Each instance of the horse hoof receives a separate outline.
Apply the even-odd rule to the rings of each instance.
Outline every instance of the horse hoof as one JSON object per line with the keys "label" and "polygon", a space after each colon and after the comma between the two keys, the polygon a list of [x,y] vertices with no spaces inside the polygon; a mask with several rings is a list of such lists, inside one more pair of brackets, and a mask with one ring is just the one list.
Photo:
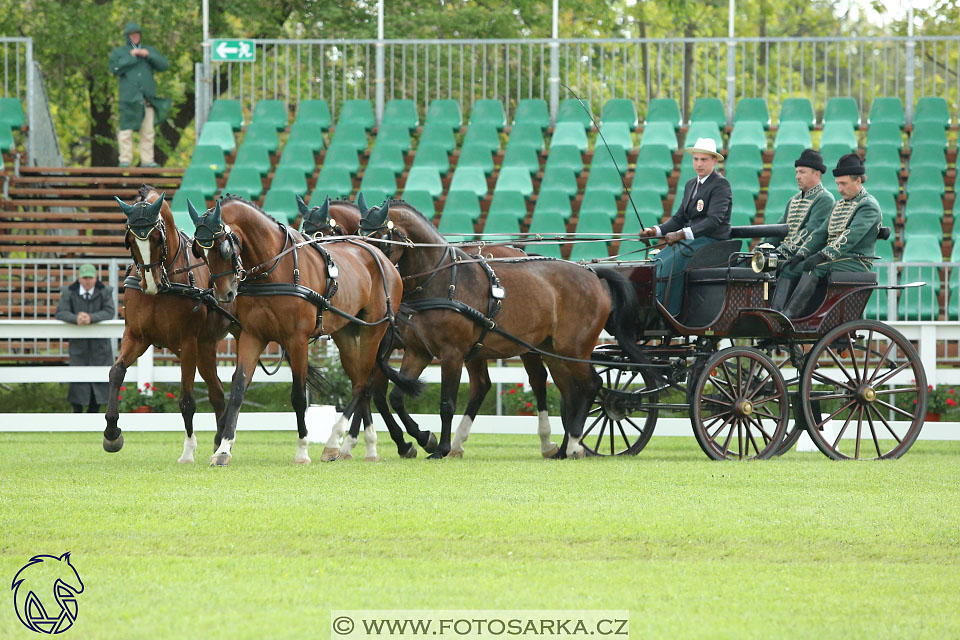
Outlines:
{"label": "horse hoof", "polygon": [[564,459],[565,457],[562,452],[558,447],[557,449],[550,457],[549,455],[549,459],[556,460]]}
{"label": "horse hoof", "polygon": [[449,454],[446,456],[449,458],[463,458],[463,450],[451,450]]}
{"label": "horse hoof", "polygon": [[353,458],[352,454],[348,452],[345,452],[340,454],[339,459],[342,460],[352,460]]}
{"label": "horse hoof", "polygon": [[333,461],[339,459],[340,455],[340,448],[332,448],[324,447],[321,457],[321,461],[326,462]]}
{"label": "horse hoof", "polygon": [[295,457],[294,462],[295,464],[306,465],[311,464],[312,460],[308,457]]}
{"label": "horse hoof", "polygon": [[434,434],[431,432],[428,439],[427,443],[423,447],[426,452],[430,453],[434,453],[438,445],[438,442]]}
{"label": "horse hoof", "polygon": [[223,453],[213,455],[211,458],[210,466],[224,467],[229,465],[232,459],[231,454],[225,452]]}
{"label": "horse hoof", "polygon": [[377,462],[381,459],[377,456],[368,456],[364,458],[365,462]]}
{"label": "horse hoof", "polygon": [[194,461],[193,457],[180,457],[177,462],[180,464],[192,464],[195,462]]}
{"label": "horse hoof", "polygon": [[571,456],[567,456],[571,459],[580,460],[585,459],[586,455],[586,449],[581,448],[577,451]]}
{"label": "horse hoof", "polygon": [[103,439],[102,446],[105,451],[111,453],[119,452],[122,448],[124,443],[123,435],[121,434],[114,440],[110,440],[105,437]]}
{"label": "horse hoof", "polygon": [[543,458],[548,459],[554,459],[559,453],[559,447],[555,443],[551,443],[552,449],[546,452],[542,452]]}
{"label": "horse hoof", "polygon": [[407,451],[399,456],[403,459],[415,459],[417,456],[417,451],[416,446],[410,445]]}
{"label": "horse hoof", "polygon": [[426,458],[429,460],[440,460],[444,458],[444,456],[438,451],[436,451],[432,453]]}

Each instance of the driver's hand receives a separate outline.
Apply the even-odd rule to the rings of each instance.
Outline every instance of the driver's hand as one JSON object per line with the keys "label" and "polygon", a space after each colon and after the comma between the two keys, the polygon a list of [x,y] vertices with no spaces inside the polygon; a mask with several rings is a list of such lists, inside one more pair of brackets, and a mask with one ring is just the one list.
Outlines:
{"label": "driver's hand", "polygon": [[664,238],[667,244],[671,246],[685,239],[685,234],[681,231],[676,231],[665,234]]}
{"label": "driver's hand", "polygon": [[646,227],[639,233],[639,237],[644,238],[653,238],[657,236],[656,228],[652,227]]}

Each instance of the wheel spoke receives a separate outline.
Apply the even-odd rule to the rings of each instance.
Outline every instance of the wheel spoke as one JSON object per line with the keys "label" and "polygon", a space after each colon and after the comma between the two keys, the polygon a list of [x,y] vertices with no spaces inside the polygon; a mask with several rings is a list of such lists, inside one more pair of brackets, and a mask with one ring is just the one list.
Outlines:
{"label": "wheel spoke", "polygon": [[863,407],[861,404],[858,408],[858,418],[855,452],[855,459],[860,459],[860,450],[862,433],[863,417]]}
{"label": "wheel spoke", "polygon": [[853,397],[850,393],[844,394],[839,393],[835,394],[817,395],[816,398],[818,400],[825,400],[842,399],[851,398]]}
{"label": "wheel spoke", "polygon": [[748,418],[747,420],[746,431],[748,439],[748,450],[749,448],[749,444],[752,444],[757,456],[760,452],[760,451],[755,440],[750,424],[752,421]]}
{"label": "wheel spoke", "polygon": [[869,404],[866,411],[866,415],[869,426],[874,444],[877,452],[877,458],[882,457],[882,451],[881,453],[879,442],[874,425],[870,412]]}
{"label": "wheel spoke", "polygon": [[873,386],[881,386],[890,378],[894,376],[901,371],[911,366],[910,361],[906,361],[895,368],[889,371],[880,378],[870,384]]}
{"label": "wheel spoke", "polygon": [[890,353],[894,349],[895,344],[892,340],[889,341],[886,349],[882,355],[869,379],[868,383],[872,385],[874,384],[874,380],[877,375],[880,371],[883,366],[887,361]]}
{"label": "wheel spoke", "polygon": [[631,425],[639,432],[642,434],[644,431],[644,429],[637,425],[629,416],[625,416],[625,420]]}
{"label": "wheel spoke", "polygon": [[[765,429],[763,429],[761,421],[758,419],[752,419],[757,428],[761,433],[766,441],[768,442],[772,440],[772,435],[768,434]],[[779,420],[776,418],[772,418],[776,421]]]}
{"label": "wheel spoke", "polygon": [[896,441],[900,444],[901,440],[899,436],[895,433],[891,426],[887,421],[879,410],[871,404],[870,407],[876,414],[877,418],[879,418]]}
{"label": "wheel spoke", "polygon": [[772,401],[781,399],[783,396],[783,394],[778,392],[776,395],[764,398],[757,400],[752,403],[755,407],[758,406],[763,405],[767,403]]}
{"label": "wheel spoke", "polygon": [[743,425],[743,420],[739,419],[737,421],[738,449],[738,456],[741,460],[744,454],[744,448]]}
{"label": "wheel spoke", "polygon": [[857,359],[852,337],[850,333],[847,333],[847,341],[849,346],[850,352],[851,368],[852,366],[857,383],[861,382],[858,364],[857,363]]}
{"label": "wheel spoke", "polygon": [[597,406],[597,407],[593,409],[588,412],[588,416],[596,414],[596,413],[604,410],[605,409],[601,406]]}
{"label": "wheel spoke", "polygon": [[[737,394],[731,379],[729,372],[726,367],[726,363],[722,362],[715,370],[719,370],[723,372],[723,375],[726,380],[726,385],[729,392],[729,396],[731,399],[735,398]],[[713,379],[713,376],[710,377]],[[716,379],[719,381],[719,378]]]}
{"label": "wheel spoke", "polygon": [[916,387],[902,388],[893,388],[889,389],[875,390],[876,395],[883,395],[899,393],[915,392],[919,392],[921,388],[914,386]]}
{"label": "wheel spoke", "polygon": [[[717,438],[722,430],[728,425],[730,424],[734,417],[732,413],[731,413],[714,432],[712,435],[708,434],[710,439],[713,440]],[[728,438],[729,441],[729,435]]]}
{"label": "wheel spoke", "polygon": [[620,422],[617,422],[617,427],[625,443],[625,452],[630,450],[631,444]]}
{"label": "wheel spoke", "polygon": [[841,381],[830,378],[818,371],[811,371],[811,378],[814,378],[823,383],[829,385],[833,385],[840,386],[847,389],[852,392],[855,392],[855,388]]}
{"label": "wheel spoke", "polygon": [[615,441],[614,424],[614,420],[609,420],[610,434],[610,455],[612,456],[616,455],[615,448]]}
{"label": "wheel spoke", "polygon": [[633,382],[637,377],[639,375],[639,371],[633,371],[631,376],[627,382],[620,386],[619,386],[617,390],[624,390],[628,388]]}
{"label": "wheel spoke", "polygon": [[906,417],[911,419],[911,420],[915,419],[915,415],[906,411],[887,402],[877,399],[875,402],[880,405],[881,405]]}
{"label": "wheel spoke", "polygon": [[858,384],[858,381],[851,377],[849,373],[846,368],[840,361],[835,353],[831,347],[827,347],[826,351],[850,382],[855,386]]}
{"label": "wheel spoke", "polygon": [[735,399],[733,395],[723,388],[722,381],[717,378],[713,376],[710,376],[709,379],[714,384],[714,388],[721,392],[724,395],[733,403]]}
{"label": "wheel spoke", "polygon": [[831,414],[825,419],[813,426],[816,428],[819,428],[828,421],[830,420],[841,412],[848,407],[852,406],[856,401],[852,399],[851,401],[842,406]]}
{"label": "wheel spoke", "polygon": [[855,411],[851,410],[846,419],[833,444],[832,447],[835,451],[838,451],[838,446],[839,442],[852,419],[854,412]]}
{"label": "wheel spoke", "polygon": [[583,431],[582,438],[585,438],[590,432],[593,428],[601,419],[605,417],[605,413],[601,413],[587,428]]}
{"label": "wheel spoke", "polygon": [[874,331],[871,327],[869,332],[867,340],[865,346],[865,356],[863,368],[863,378],[866,379],[869,368],[869,359],[872,348],[872,342]]}
{"label": "wheel spoke", "polygon": [[769,412],[757,410],[756,409],[755,414],[761,416],[771,419],[778,422],[779,418],[778,417]]}
{"label": "wheel spoke", "polygon": [[751,381],[753,380],[756,369],[758,362],[754,359],[750,358],[750,369],[746,377],[745,381],[741,384],[740,388],[744,396],[747,396],[750,388]]}
{"label": "wheel spoke", "polygon": [[747,399],[752,399],[755,395],[761,391],[768,380],[772,379],[773,375],[773,371],[767,371],[766,377],[762,380],[760,382],[755,389],[747,394]]}

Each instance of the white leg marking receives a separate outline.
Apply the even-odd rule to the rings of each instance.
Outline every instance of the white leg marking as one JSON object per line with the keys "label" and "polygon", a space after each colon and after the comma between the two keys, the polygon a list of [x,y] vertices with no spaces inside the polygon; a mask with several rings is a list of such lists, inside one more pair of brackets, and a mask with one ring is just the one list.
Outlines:
{"label": "white leg marking", "polygon": [[225,454],[227,458],[227,464],[232,458],[231,451],[234,440],[230,440],[225,438],[221,440],[221,443],[216,452],[212,455],[211,461],[212,461],[222,454]]}
{"label": "white leg marking", "polygon": [[549,418],[549,411],[538,411],[538,435],[541,441],[541,450],[542,454],[548,454],[552,455],[558,449],[557,445],[550,440],[552,434]]}
{"label": "white leg marking", "polygon": [[341,415],[341,417],[332,428],[328,440],[325,445],[328,448],[339,448],[340,439],[346,430],[347,422],[345,417]]}
{"label": "white leg marking", "polygon": [[377,434],[374,426],[370,425],[364,429],[365,455],[365,461],[378,461],[377,444]]}
{"label": "white leg marking", "polygon": [[185,439],[183,447],[183,452],[178,462],[182,464],[187,464],[194,463],[194,453],[197,448],[197,441],[195,434]]}
{"label": "white leg marking", "polygon": [[[157,286],[151,270],[144,270],[142,274],[145,285],[145,289],[144,293],[151,295],[157,294]],[[140,253],[142,259],[147,263],[152,263],[150,251],[150,240],[142,240],[134,236],[134,239]]]}
{"label": "white leg marking", "polygon": [[454,437],[451,444],[451,451],[459,452],[462,453],[464,449],[463,445],[468,439],[473,421],[469,416],[464,415],[456,430]]}
{"label": "white leg marking", "polygon": [[359,438],[354,437],[348,433],[344,438],[341,447],[341,458],[352,459],[352,450],[359,443]]}
{"label": "white leg marking", "polygon": [[308,464],[312,462],[308,454],[308,438],[298,438],[297,443],[297,452],[295,456],[294,462],[298,464]]}
{"label": "white leg marking", "polygon": [[573,459],[583,458],[585,454],[585,450],[579,444],[581,438],[576,438],[570,437],[568,441],[567,452],[567,457]]}

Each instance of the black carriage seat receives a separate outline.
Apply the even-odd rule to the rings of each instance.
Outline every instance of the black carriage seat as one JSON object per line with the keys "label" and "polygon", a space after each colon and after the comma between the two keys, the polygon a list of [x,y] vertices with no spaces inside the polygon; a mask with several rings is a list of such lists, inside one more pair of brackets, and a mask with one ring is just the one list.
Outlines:
{"label": "black carriage seat", "polygon": [[845,285],[868,286],[877,284],[877,274],[873,272],[831,272],[829,275],[829,285]]}
{"label": "black carriage seat", "polygon": [[688,264],[684,308],[680,321],[687,326],[700,327],[709,325],[722,310],[726,299],[728,281],[749,282],[760,282],[764,277],[748,267],[727,267],[731,254],[742,250],[741,240],[733,239],[713,243],[702,248],[693,256]]}

